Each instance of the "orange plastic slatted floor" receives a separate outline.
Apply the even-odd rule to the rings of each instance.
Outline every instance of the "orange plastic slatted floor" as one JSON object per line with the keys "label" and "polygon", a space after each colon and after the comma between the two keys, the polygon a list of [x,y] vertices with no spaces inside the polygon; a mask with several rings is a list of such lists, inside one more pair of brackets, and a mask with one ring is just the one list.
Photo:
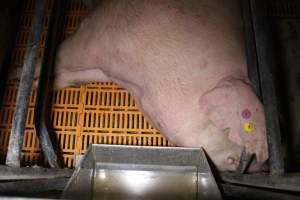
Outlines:
{"label": "orange plastic slatted floor", "polygon": [[[59,156],[63,159],[64,166],[71,168],[75,166],[74,159],[76,154],[84,154],[90,144],[94,143],[109,144],[132,145],[163,146],[172,146],[157,130],[153,128],[140,112],[136,106],[135,102],[126,90],[113,83],[92,83],[87,85],[83,85],[79,88],[68,88],[64,90],[52,92],[52,106],[49,126],[51,131],[50,135],[54,138]],[[1,163],[3,164],[5,160],[14,110],[15,109],[18,86],[19,81],[9,81],[7,84],[3,102],[0,108],[0,139]],[[26,128],[23,145],[22,165],[45,165],[46,162],[41,153],[39,142],[36,134],[33,122],[34,114],[35,96],[36,92],[33,88],[30,99],[30,106],[26,124]],[[12,57],[11,66],[21,66],[24,58],[25,50],[30,31],[33,14],[34,4],[34,0],[24,0],[22,15],[20,22],[18,35],[16,39],[15,46]],[[68,0],[68,2],[63,39],[72,34],[77,28],[81,21],[88,13],[87,9],[82,5],[80,0]],[[48,22],[48,17],[45,21],[44,32],[40,47],[39,54],[42,55],[45,42],[45,34],[47,30]]]}

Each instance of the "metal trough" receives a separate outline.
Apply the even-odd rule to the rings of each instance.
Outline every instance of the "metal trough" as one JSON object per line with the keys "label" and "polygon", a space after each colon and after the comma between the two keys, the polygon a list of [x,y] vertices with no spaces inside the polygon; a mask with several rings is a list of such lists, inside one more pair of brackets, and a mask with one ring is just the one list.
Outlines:
{"label": "metal trough", "polygon": [[114,199],[132,200],[137,199],[186,199],[190,200],[195,199],[222,199],[221,195],[203,150],[192,148],[147,147],[106,145],[92,145],[71,178],[65,189],[63,198],[70,199],[103,199],[107,200]]}

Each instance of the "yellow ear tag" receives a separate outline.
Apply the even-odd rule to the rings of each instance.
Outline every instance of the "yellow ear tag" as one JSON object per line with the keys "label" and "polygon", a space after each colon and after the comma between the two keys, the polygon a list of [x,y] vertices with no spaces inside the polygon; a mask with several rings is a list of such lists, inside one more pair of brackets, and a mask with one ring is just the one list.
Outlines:
{"label": "yellow ear tag", "polygon": [[254,124],[250,122],[246,122],[244,125],[244,130],[246,133],[250,133],[254,131]]}

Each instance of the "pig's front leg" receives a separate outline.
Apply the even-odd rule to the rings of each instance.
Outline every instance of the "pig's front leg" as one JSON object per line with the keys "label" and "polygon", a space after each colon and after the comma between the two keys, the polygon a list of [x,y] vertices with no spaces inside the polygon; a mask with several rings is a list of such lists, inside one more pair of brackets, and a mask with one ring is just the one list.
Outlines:
{"label": "pig's front leg", "polygon": [[76,71],[68,71],[55,74],[54,79],[54,83],[53,87],[55,90],[59,90],[68,87],[78,87],[83,84],[91,82],[111,82],[111,80],[98,68],[94,68],[92,69],[84,69]]}
{"label": "pig's front leg", "polygon": [[[90,56],[90,51],[87,46],[88,35],[84,34],[75,34],[62,43],[58,51],[56,59],[54,75],[54,89],[61,89],[72,86],[79,86],[82,84],[92,82],[111,82],[111,79],[101,70],[101,66],[97,66],[94,57]],[[76,32],[81,32],[82,30],[81,28]]]}

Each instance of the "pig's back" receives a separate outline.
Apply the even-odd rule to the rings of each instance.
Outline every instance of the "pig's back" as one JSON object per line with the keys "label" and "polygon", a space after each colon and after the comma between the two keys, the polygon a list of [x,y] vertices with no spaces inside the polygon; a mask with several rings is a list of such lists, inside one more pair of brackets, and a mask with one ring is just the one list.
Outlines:
{"label": "pig's back", "polygon": [[[207,91],[214,87],[223,77],[232,76],[244,79],[247,75],[246,70],[245,55],[239,4],[236,0],[225,1],[219,0],[200,1],[196,0],[180,1],[131,1],[127,6],[121,5],[111,7],[105,4],[101,7],[106,31],[108,35],[104,37],[108,45],[114,44],[116,48],[112,48],[107,46],[103,47],[108,56],[114,55],[113,59],[107,59],[102,66],[110,66],[109,70],[104,67],[105,73],[113,75],[115,81],[124,86],[123,80],[130,84],[127,88],[140,100],[141,108],[145,110],[153,121],[154,125],[166,133],[179,131],[181,125],[178,121],[183,123],[187,120],[194,125],[199,119],[199,98]],[[164,130],[164,124],[172,124],[171,130]],[[118,8],[122,9],[126,8],[127,13],[122,10],[118,11]],[[127,1],[119,1],[120,5]],[[107,53],[109,47],[112,51]],[[119,55],[117,60],[115,54]]]}
{"label": "pig's back", "polygon": [[[184,80],[189,80],[193,86],[202,81],[207,85],[215,84],[215,79],[235,73],[239,75],[246,76],[246,71],[245,58],[241,20],[237,0],[207,0],[203,1],[195,0],[165,1],[157,0],[154,1],[126,0],[122,1],[103,1],[99,7],[89,19],[85,21],[81,28],[87,38],[87,44],[90,40],[92,44],[87,45],[90,49],[90,54],[97,54],[99,64],[107,74],[120,75],[116,78],[135,80],[137,75],[156,84],[155,78],[161,79],[161,76],[166,76],[166,73],[173,81],[173,76],[179,76]],[[141,84],[142,81],[136,79],[136,84]],[[95,44],[95,37],[99,41]],[[85,33],[90,29],[90,34]],[[97,32],[92,30],[97,28]]]}

